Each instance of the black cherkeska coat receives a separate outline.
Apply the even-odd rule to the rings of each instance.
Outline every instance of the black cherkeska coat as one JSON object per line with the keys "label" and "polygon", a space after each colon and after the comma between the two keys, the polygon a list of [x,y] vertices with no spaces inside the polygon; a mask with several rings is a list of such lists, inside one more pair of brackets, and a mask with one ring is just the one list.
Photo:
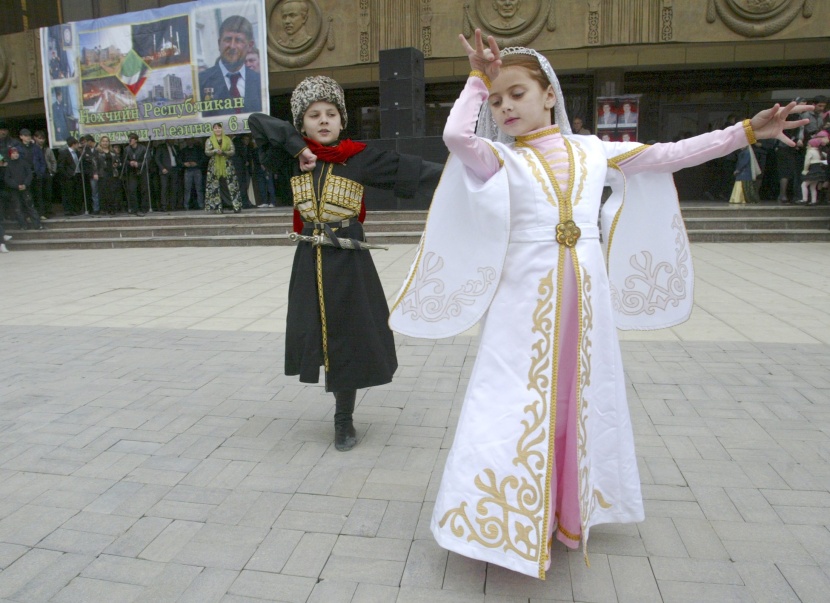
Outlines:
{"label": "black cherkeska coat", "polygon": [[[394,339],[388,325],[388,305],[370,252],[314,246],[300,241],[295,254],[289,288],[286,335],[285,368],[286,375],[298,375],[302,383],[318,383],[320,366],[325,366],[326,390],[332,392],[376,386],[390,382],[397,367]],[[400,197],[412,197],[421,186],[435,188],[441,172],[441,165],[422,161],[419,157],[367,148],[340,164],[318,161],[313,172],[302,174],[296,158],[307,145],[292,124],[264,114],[253,114],[248,121],[264,166],[275,173],[287,163],[291,165],[294,205],[306,222],[320,221],[334,222],[357,217],[362,206],[363,185],[392,190]],[[335,231],[337,237],[365,240],[362,224],[355,219],[352,224]],[[314,227],[306,224],[302,234],[314,235]]]}

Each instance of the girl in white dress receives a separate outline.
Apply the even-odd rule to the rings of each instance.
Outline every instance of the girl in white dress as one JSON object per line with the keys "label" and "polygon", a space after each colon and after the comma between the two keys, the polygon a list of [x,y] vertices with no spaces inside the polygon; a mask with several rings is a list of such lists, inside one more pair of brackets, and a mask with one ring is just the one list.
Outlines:
{"label": "girl in white dress", "polygon": [[[528,48],[499,49],[491,36],[486,48],[477,29],[474,48],[460,37],[473,71],[452,110],[443,135],[451,154],[435,195],[417,257],[393,307],[389,323],[395,331],[417,337],[442,338],[460,333],[481,321],[480,345],[430,523],[438,544],[452,551],[543,579],[549,567],[554,537],[573,549],[586,542],[591,525],[642,521],[643,506],[616,328],[659,328],[685,321],[692,308],[692,268],[687,239],[670,173],[723,155],[755,142],[755,137],[782,137],[782,129],[802,125],[800,121],[784,122],[789,112],[806,110],[805,106],[774,107],[730,128],[671,144],[604,142],[594,136],[572,136],[559,84],[546,58]],[[604,185],[616,188],[602,209],[602,244],[597,224]]]}

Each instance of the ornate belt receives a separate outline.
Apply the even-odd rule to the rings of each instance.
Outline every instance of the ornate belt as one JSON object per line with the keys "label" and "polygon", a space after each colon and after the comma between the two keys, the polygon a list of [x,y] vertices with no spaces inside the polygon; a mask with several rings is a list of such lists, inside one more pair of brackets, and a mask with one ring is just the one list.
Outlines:
{"label": "ornate belt", "polygon": [[510,243],[526,243],[554,241],[567,247],[574,247],[579,239],[599,239],[599,228],[593,224],[577,224],[572,221],[568,221],[558,224],[554,229],[550,226],[533,228],[510,232]]}
{"label": "ornate belt", "polygon": [[310,222],[304,221],[303,224],[305,226],[311,226],[319,230],[325,230],[327,227],[333,230],[346,227],[356,222],[357,222],[357,218],[349,218],[344,220],[335,222]]}

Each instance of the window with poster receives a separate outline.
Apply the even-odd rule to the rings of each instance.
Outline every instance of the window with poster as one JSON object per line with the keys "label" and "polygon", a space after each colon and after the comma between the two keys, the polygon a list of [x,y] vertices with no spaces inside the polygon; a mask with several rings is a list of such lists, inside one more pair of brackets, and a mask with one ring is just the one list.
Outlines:
{"label": "window with poster", "polygon": [[605,96],[596,98],[596,135],[605,141],[632,142],[638,141],[639,111],[641,95],[625,95],[621,96]]}

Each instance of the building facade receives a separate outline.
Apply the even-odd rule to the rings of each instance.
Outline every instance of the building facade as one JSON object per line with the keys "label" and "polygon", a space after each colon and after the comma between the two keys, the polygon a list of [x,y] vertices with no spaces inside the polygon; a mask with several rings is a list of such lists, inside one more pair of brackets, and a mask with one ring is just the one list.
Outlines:
{"label": "building facade", "polygon": [[[731,114],[742,117],[774,102],[823,92],[828,78],[822,76],[830,61],[830,2],[811,0],[464,0],[265,0],[269,37],[261,53],[267,57],[273,114],[284,117],[290,115],[288,100],[292,88],[306,75],[325,74],[336,78],[346,88],[350,138],[367,139],[380,138],[379,52],[386,49],[414,47],[424,54],[426,136],[437,136],[469,70],[456,35],[470,36],[476,27],[495,37],[501,46],[528,45],[546,54],[561,78],[570,116],[579,116],[590,130],[595,130],[597,97],[639,94],[639,140],[671,140],[721,126]],[[11,20],[3,26],[16,32],[0,36],[0,113],[10,122],[43,119],[42,80],[37,27],[162,6],[175,2],[156,0],[6,0],[12,2]]]}

